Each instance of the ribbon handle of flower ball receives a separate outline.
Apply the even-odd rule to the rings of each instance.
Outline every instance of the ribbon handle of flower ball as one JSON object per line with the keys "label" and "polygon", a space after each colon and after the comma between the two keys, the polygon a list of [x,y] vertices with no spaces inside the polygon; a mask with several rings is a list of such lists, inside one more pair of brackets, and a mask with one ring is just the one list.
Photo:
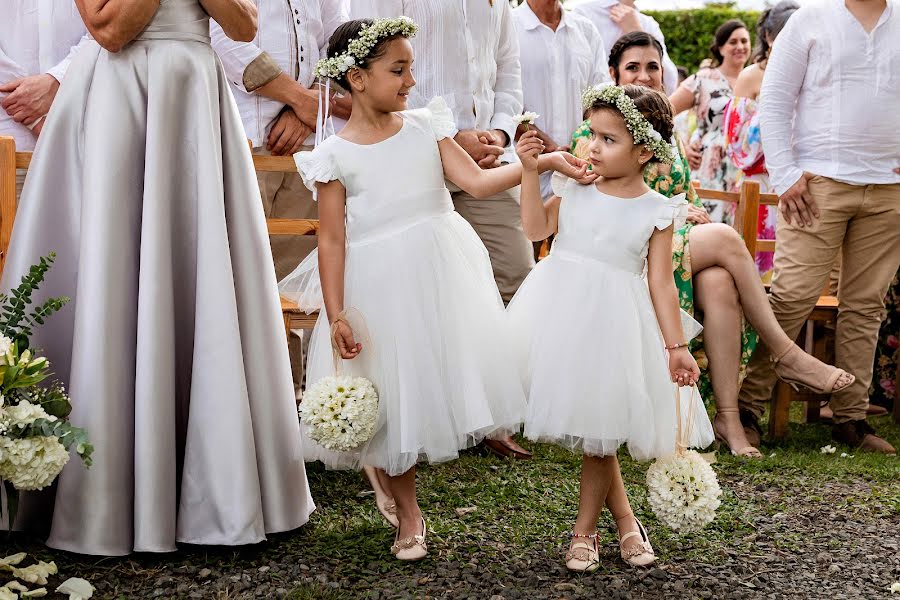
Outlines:
{"label": "ribbon handle of flower ball", "polygon": [[[331,120],[330,110],[331,98],[331,79],[321,77],[317,83],[318,89],[318,106],[316,124],[315,141],[314,143],[316,147],[330,135],[334,133],[333,124]],[[324,86],[321,80],[324,79]]]}
{"label": "ribbon handle of flower ball", "polygon": [[689,386],[691,390],[687,411],[686,419],[683,423],[682,416],[682,400],[681,387],[675,384],[676,432],[676,454],[683,454],[690,446],[692,431],[694,420],[695,406],[694,395],[696,392],[696,385]]}

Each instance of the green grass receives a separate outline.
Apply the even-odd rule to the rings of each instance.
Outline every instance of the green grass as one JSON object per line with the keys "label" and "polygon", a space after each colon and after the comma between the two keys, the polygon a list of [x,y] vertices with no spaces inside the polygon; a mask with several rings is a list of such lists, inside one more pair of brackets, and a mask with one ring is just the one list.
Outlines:
{"label": "green grass", "polygon": [[[868,518],[900,514],[900,460],[894,457],[855,452],[839,447],[835,454],[821,454],[819,448],[831,443],[830,428],[824,425],[793,423],[787,441],[763,445],[764,459],[752,461],[719,453],[714,467],[723,486],[723,502],[715,522],[697,534],[680,535],[658,524],[647,503],[644,478],[647,465],[622,458],[622,469],[634,511],[653,532],[653,543],[661,557],[715,563],[722,547],[752,549],[740,541],[753,533],[757,519],[794,510],[799,498],[804,502],[825,502],[850,515],[857,513]],[[524,444],[535,452],[535,460],[524,462],[509,461],[468,451],[455,462],[418,468],[419,501],[428,522],[431,553],[429,561],[458,560],[465,563],[470,555],[484,549],[498,560],[532,556],[536,553],[560,554],[567,543],[564,534],[572,525],[577,509],[580,457],[552,445]],[[312,490],[319,508],[306,528],[287,542],[305,555],[358,564],[360,576],[412,571],[412,567],[400,565],[387,553],[393,532],[384,525],[361,474],[326,471],[316,464],[309,467]],[[900,445],[900,428],[885,417],[873,421],[879,432],[895,445]],[[828,483],[845,485],[849,482],[863,484],[837,495],[828,492]],[[802,540],[792,539],[789,532],[777,540],[781,548],[790,552]],[[460,517],[454,509],[474,507],[474,511]],[[602,524],[611,528],[612,522],[607,513]],[[763,498],[763,492],[789,491]],[[853,458],[840,458],[841,451],[854,454]],[[615,539],[608,533],[605,542]]]}

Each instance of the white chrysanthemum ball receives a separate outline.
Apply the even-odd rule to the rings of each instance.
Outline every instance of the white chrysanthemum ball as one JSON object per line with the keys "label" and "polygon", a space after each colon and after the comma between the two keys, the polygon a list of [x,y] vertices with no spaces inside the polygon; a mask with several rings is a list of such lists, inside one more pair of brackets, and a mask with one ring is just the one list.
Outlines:
{"label": "white chrysanthemum ball", "polygon": [[695,451],[689,450],[654,462],[647,471],[648,499],[653,510],[662,523],[674,530],[684,532],[697,531],[714,520],[716,510],[720,505],[721,490],[715,473],[709,463]]}
{"label": "white chrysanthemum ball", "polygon": [[353,450],[369,440],[374,432],[378,417],[378,397],[373,384],[367,379],[361,377],[341,376],[329,376],[318,381],[304,392],[300,406],[299,413],[311,437],[320,445],[329,450],[342,451]]}
{"label": "white chrysanthemum ball", "polygon": [[48,486],[55,480],[69,459],[69,454],[61,443],[54,437],[39,436],[17,439],[0,437],[0,479],[8,481],[18,490],[38,490]]}

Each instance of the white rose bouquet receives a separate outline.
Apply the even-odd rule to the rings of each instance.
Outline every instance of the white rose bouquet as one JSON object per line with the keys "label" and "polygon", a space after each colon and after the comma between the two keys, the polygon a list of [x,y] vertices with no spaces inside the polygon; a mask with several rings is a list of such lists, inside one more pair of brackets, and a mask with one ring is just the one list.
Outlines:
{"label": "white rose bouquet", "polygon": [[[676,450],[673,455],[656,460],[649,468],[647,472],[648,499],[652,509],[662,523],[676,531],[689,532],[700,530],[715,519],[715,512],[720,505],[721,490],[715,473],[709,463],[696,451],[687,449],[690,436],[688,431],[682,427],[681,416],[681,400],[676,387],[676,417],[677,421]],[[692,396],[687,423],[693,423],[692,414],[695,400]]]}
{"label": "white rose bouquet", "polygon": [[15,519],[19,491],[43,489],[54,481],[69,459],[69,450],[74,450],[86,466],[90,466],[93,448],[85,431],[70,425],[66,420],[71,410],[71,403],[61,383],[52,381],[49,361],[31,350],[29,340],[33,327],[43,324],[46,318],[63,307],[69,298],[50,298],[28,312],[32,302],[32,295],[42,282],[55,257],[52,253],[32,267],[19,286],[11,291],[10,295],[0,294],[0,477],[5,491],[8,522],[10,527]]}

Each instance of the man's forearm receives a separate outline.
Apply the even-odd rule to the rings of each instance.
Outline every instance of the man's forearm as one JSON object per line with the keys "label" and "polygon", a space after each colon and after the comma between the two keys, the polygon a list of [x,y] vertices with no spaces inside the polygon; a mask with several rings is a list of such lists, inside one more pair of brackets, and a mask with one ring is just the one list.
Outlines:
{"label": "man's forearm", "polygon": [[316,115],[318,111],[318,96],[315,92],[304,87],[285,73],[283,73],[270,82],[258,88],[255,93],[259,94],[290,106],[301,120],[309,127],[315,129]]}

